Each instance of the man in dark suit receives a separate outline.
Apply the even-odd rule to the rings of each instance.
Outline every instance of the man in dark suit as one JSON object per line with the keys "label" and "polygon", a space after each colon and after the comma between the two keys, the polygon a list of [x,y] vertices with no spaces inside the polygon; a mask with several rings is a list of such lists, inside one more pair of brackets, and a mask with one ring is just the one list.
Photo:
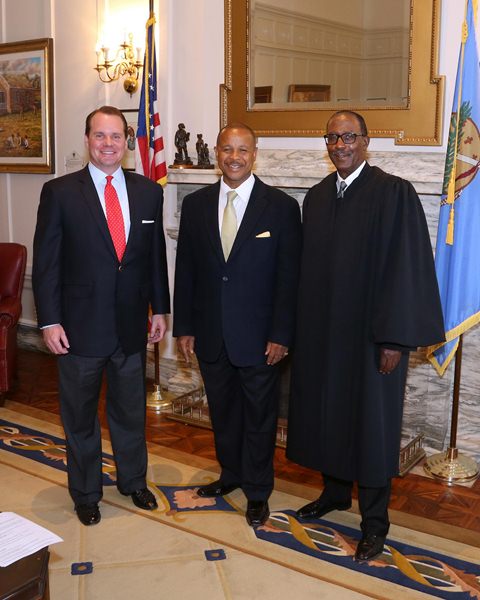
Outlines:
{"label": "man in dark suit", "polygon": [[217,458],[221,466],[220,480],[199,488],[198,495],[206,497],[223,496],[240,486],[248,499],[246,518],[251,526],[260,526],[269,516],[268,499],[273,488],[273,459],[278,408],[278,364],[287,353],[293,337],[301,234],[300,212],[297,202],[289,196],[265,184],[251,173],[256,156],[255,132],[243,124],[231,124],[220,131],[215,149],[218,165],[223,174],[221,181],[187,196],[183,202],[177,252],[174,309],[174,331],[180,351],[188,362],[192,353],[196,353],[205,385],[214,433]]}
{"label": "man in dark suit", "polygon": [[157,507],[155,497],[146,487],[147,455],[145,437],[145,357],[149,303],[153,313],[148,341],[153,343],[162,339],[166,329],[165,314],[169,312],[169,297],[165,245],[162,221],[163,194],[162,187],[142,176],[121,170],[121,162],[127,146],[127,124],[122,112],[113,107],[105,106],[90,113],[86,120],[85,139],[90,161],[83,170],[47,182],[42,189],[34,242],[33,285],[39,324],[47,347],[58,356],[60,407],[66,436],[68,484],[78,517],[85,526],[98,523],[101,517],[98,504],[102,496],[101,432],[97,412],[103,372],[107,380],[107,416],[116,464],[117,487],[122,494],[129,495],[138,508],[151,510]]}

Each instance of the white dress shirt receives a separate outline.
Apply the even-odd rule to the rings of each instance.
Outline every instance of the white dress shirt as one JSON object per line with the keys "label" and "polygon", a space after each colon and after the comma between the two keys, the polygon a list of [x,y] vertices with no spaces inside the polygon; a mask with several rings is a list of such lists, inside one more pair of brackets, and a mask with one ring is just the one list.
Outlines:
{"label": "white dress shirt", "polygon": [[[247,207],[249,200],[255,181],[253,174],[250,174],[249,178],[238,187],[234,189],[237,195],[233,202],[234,207],[237,219],[237,232],[239,228]],[[224,210],[227,203],[227,193],[233,189],[224,182],[223,177],[221,178],[218,207],[218,212],[219,232],[221,232]]]}
{"label": "white dress shirt", "polygon": [[366,163],[366,161],[363,161],[361,165],[352,173],[344,179],[339,175],[338,170],[337,173],[337,194],[339,191],[341,182],[344,181],[346,185],[345,189],[344,187],[344,192],[348,187],[360,174],[362,170]]}
{"label": "white dress shirt", "polygon": [[[128,198],[124,173],[120,166],[112,175],[113,178],[111,182],[117,193],[119,200],[124,222],[125,230],[125,238],[128,239],[130,228],[130,214]],[[89,161],[88,168],[91,176],[95,185],[103,211],[106,218],[106,211],[104,194],[107,181],[105,176],[108,176]]]}

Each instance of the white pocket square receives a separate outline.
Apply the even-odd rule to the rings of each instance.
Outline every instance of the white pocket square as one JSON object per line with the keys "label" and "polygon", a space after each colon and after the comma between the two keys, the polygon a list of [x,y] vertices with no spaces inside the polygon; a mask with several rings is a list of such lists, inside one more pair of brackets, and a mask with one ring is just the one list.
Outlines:
{"label": "white pocket square", "polygon": [[156,222],[153,220],[142,220],[142,224],[150,224]]}
{"label": "white pocket square", "polygon": [[260,233],[255,236],[257,238],[267,238],[271,237],[270,231],[266,231],[261,233]]}

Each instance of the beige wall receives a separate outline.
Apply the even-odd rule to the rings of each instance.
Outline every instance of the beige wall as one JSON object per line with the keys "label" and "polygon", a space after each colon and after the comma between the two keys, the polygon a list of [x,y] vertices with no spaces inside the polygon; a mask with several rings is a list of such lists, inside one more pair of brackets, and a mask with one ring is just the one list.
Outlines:
{"label": "beige wall", "polygon": [[377,28],[385,28],[394,27],[399,23],[409,23],[410,7],[410,0],[369,0],[365,5],[363,16],[363,27],[368,28],[374,27]]}
{"label": "beige wall", "polygon": [[349,26],[370,28],[368,27],[384,28],[393,27],[407,17],[407,22],[410,8],[410,0],[371,0],[367,2],[360,0],[343,0],[336,2],[329,0],[293,0],[252,0],[252,5],[257,4],[292,11],[299,14],[306,15],[343,24]]}
{"label": "beige wall", "polygon": [[293,2],[290,0],[255,0],[260,4],[266,5],[297,12],[302,14],[347,24],[345,25],[357,26],[362,23],[364,10],[362,4],[359,0],[343,0],[340,2],[332,2],[332,0],[297,0]]}

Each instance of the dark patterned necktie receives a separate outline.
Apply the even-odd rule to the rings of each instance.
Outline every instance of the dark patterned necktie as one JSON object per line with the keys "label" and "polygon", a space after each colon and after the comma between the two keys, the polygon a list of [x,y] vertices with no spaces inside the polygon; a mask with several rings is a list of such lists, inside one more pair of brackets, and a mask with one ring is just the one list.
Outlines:
{"label": "dark patterned necktie", "polygon": [[110,175],[106,177],[107,183],[105,187],[104,197],[105,201],[107,223],[119,262],[121,261],[125,250],[126,244],[125,228],[123,216],[117,192],[111,182],[112,182],[113,177]]}
{"label": "dark patterned necktie", "polygon": [[337,199],[343,198],[344,196],[344,192],[347,186],[346,182],[341,180],[339,188],[337,192]]}

